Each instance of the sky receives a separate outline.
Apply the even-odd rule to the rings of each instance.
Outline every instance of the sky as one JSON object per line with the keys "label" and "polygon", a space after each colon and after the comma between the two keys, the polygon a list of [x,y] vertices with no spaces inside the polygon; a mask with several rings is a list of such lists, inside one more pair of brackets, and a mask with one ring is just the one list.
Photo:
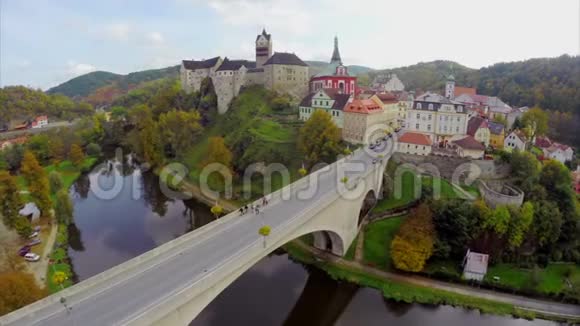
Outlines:
{"label": "sky", "polygon": [[272,34],[274,51],[295,53],[304,60],[330,60],[334,35],[338,36],[343,62],[348,65],[363,65],[375,68],[391,68],[440,59],[452,60],[472,68],[478,68],[499,62],[518,61],[536,57],[555,57],[563,54],[578,55],[580,51],[580,0],[483,0],[475,1],[453,0],[143,0],[0,0],[0,86],[17,85],[46,89],[74,77],[96,70],[101,70],[124,74],[136,71],[177,65],[184,59],[201,59],[219,56],[240,59],[252,59],[256,34],[264,28]]}

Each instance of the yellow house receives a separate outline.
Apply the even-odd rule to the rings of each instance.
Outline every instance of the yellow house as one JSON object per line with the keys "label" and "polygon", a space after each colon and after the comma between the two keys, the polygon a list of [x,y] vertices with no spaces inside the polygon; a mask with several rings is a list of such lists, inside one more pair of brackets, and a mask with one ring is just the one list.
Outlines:
{"label": "yellow house", "polygon": [[503,124],[494,122],[489,122],[488,125],[490,132],[490,144],[493,148],[497,149],[501,149],[504,147],[505,133],[505,128]]}

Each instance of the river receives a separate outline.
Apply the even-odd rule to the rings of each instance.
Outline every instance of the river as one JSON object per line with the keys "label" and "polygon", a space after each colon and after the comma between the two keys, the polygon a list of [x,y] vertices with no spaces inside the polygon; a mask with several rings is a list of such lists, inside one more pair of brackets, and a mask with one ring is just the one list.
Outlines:
{"label": "river", "polygon": [[[532,321],[480,314],[479,312],[446,306],[439,307],[414,304],[401,304],[385,299],[378,291],[332,280],[324,272],[293,262],[285,253],[278,251],[263,259],[239,278],[215,299],[191,324],[196,326],[215,325],[370,325],[391,325],[406,326],[427,324],[431,326],[463,325],[478,326],[488,325],[501,326],[555,325],[557,324],[539,320]],[[104,171],[87,174],[78,179],[71,189],[75,212],[74,216],[75,222],[69,229],[70,246],[69,252],[77,280],[81,281],[210,222],[213,218],[208,207],[194,200],[170,200],[161,193],[158,184],[158,179],[154,174],[141,171],[127,158],[122,162],[110,161],[103,165]],[[109,189],[115,178],[124,182],[117,195],[111,199],[99,199],[90,188],[90,182],[98,182],[102,189]]]}

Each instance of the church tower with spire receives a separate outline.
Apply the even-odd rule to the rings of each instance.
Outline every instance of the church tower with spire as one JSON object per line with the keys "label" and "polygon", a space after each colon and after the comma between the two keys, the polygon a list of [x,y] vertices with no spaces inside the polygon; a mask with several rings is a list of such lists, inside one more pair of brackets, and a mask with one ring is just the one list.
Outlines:
{"label": "church tower with spire", "polygon": [[338,65],[342,65],[342,61],[340,55],[340,53],[338,47],[338,40],[337,36],[335,36],[334,41],[334,48],[330,63],[331,64]]}
{"label": "church tower with spire", "polygon": [[255,44],[256,48],[256,68],[262,68],[264,64],[272,55],[272,43],[271,34],[266,33],[265,28],[264,28],[261,34],[257,36]]}
{"label": "church tower with spire", "polygon": [[447,77],[446,85],[445,90],[445,96],[446,98],[451,99],[455,98],[455,78],[453,72],[453,67],[454,66],[450,65],[450,71],[448,76]]}

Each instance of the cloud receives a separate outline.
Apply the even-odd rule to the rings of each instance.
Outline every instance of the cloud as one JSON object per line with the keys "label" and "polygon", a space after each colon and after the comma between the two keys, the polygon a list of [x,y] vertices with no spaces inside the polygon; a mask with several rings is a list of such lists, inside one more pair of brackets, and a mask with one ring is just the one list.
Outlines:
{"label": "cloud", "polygon": [[104,26],[103,30],[105,37],[112,40],[121,42],[125,42],[129,41],[130,37],[131,27],[128,23],[111,23]]}
{"label": "cloud", "polygon": [[297,0],[209,0],[208,5],[221,16],[225,23],[236,26],[253,26],[258,27],[265,26],[272,29],[276,29],[279,32],[297,35],[302,35],[311,32],[311,23],[314,19],[306,8],[303,3]]}
{"label": "cloud", "polygon": [[96,70],[98,69],[94,66],[89,64],[82,63],[78,63],[70,59],[67,63],[67,68],[66,72],[69,76],[74,77],[88,73]]}
{"label": "cloud", "polygon": [[160,32],[150,32],[146,34],[146,39],[153,45],[160,45],[164,44],[165,40],[163,36]]}

